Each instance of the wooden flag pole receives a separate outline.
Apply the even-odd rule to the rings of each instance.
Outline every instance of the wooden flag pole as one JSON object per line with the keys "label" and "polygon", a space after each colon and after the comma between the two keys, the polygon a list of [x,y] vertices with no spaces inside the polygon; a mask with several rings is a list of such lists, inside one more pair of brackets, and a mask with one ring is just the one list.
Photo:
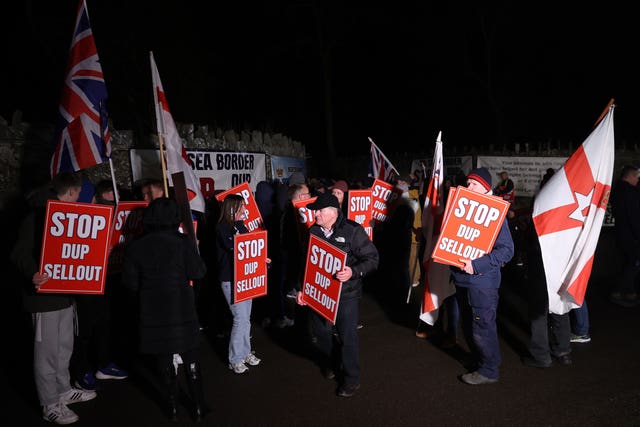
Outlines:
{"label": "wooden flag pole", "polygon": [[164,188],[164,196],[167,197],[169,196],[168,191],[168,189],[166,167],[164,152],[164,146],[163,139],[162,135],[158,134],[161,161],[162,173]]}
{"label": "wooden flag pole", "polygon": [[611,99],[604,110],[603,110],[601,114],[596,121],[593,127],[595,128],[606,115],[614,103],[614,99],[612,97]]}

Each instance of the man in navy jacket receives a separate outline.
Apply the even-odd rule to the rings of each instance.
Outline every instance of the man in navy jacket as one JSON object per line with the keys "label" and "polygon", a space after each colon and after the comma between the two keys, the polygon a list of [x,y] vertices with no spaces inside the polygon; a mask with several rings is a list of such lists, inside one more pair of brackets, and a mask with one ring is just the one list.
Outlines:
{"label": "man in navy jacket", "polygon": [[[477,360],[477,370],[463,375],[460,379],[467,384],[473,385],[488,384],[497,382],[499,377],[499,368],[501,361],[498,339],[496,317],[501,279],[501,267],[513,258],[514,250],[514,244],[509,230],[507,221],[504,221],[491,251],[480,257],[473,260],[467,259],[459,259],[465,266],[462,268],[452,267],[451,271],[456,288],[456,295],[460,309],[463,331],[468,344]],[[491,175],[486,168],[478,168],[471,171],[467,177],[467,188],[475,192],[492,195],[491,184]]]}

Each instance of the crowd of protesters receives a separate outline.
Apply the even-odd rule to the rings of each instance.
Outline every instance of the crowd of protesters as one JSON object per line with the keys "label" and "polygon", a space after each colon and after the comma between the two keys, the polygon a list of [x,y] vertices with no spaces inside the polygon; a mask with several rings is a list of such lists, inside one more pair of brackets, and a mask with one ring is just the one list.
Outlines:
{"label": "crowd of protesters", "polygon": [[[197,248],[177,228],[182,219],[175,200],[165,197],[162,181],[148,181],[130,191],[118,190],[124,200],[143,200],[149,202],[143,216],[144,233],[127,247],[121,275],[109,275],[105,296],[38,293],[37,289],[49,279],[38,268],[42,240],[45,202],[50,199],[74,202],[82,199],[83,182],[78,174],[61,173],[52,180],[49,193],[30,197],[31,213],[24,218],[11,258],[25,279],[23,308],[32,315],[34,338],[34,378],[44,419],[59,424],[71,424],[80,418],[68,405],[96,398],[99,387],[97,380],[126,379],[136,351],[151,356],[163,385],[164,407],[171,419],[178,420],[178,371],[184,369],[193,405],[192,417],[200,421],[208,411],[202,389],[198,346],[202,330],[229,340],[227,365],[234,374],[244,374],[262,362],[251,345],[251,323],[280,329],[298,327],[301,344],[315,348],[322,376],[338,382],[337,396],[352,397],[360,387],[358,330],[361,326],[358,305],[364,288],[370,287],[393,318],[414,318],[406,296],[423,283],[421,220],[426,186],[424,175],[418,171],[393,183],[401,196],[384,224],[373,221],[373,238],[368,237],[361,225],[347,219],[346,199],[350,190],[370,188],[371,179],[351,183],[343,179],[308,178],[297,172],[285,182],[258,182],[254,195],[268,233],[269,291],[266,298],[233,303],[230,290],[233,277],[233,235],[249,232],[243,225],[244,199],[232,194],[220,202],[211,198],[206,213],[198,213]],[[445,300],[446,328],[440,322],[430,329],[419,327],[415,336],[428,339],[438,327],[445,336],[443,347],[456,346],[459,322],[473,361],[460,380],[473,386],[498,382],[500,359],[496,321],[502,270],[511,275],[515,270],[534,285],[528,298],[531,327],[530,354],[522,358],[526,367],[549,368],[555,358],[560,364],[571,365],[570,344],[590,342],[586,302],[572,323],[569,316],[549,315],[545,295],[545,278],[530,214],[512,211],[500,230],[494,249],[480,258],[463,261],[464,267],[450,269],[457,294]],[[335,275],[344,284],[335,325],[306,307],[300,293],[308,241],[311,234],[338,246],[347,253],[347,265]],[[627,166],[614,186],[613,201],[619,247],[625,256],[624,279],[612,293],[612,301],[628,307],[635,306],[640,241],[633,215],[640,211],[639,169]],[[454,183],[478,192],[513,191],[513,183],[504,171],[496,189],[486,168],[477,168]],[[91,192],[93,203],[115,204],[113,189],[108,181],[97,183]],[[315,212],[315,225],[302,228],[293,202],[316,198],[307,208]],[[122,327],[123,306],[138,327],[134,334]],[[541,186],[554,174],[548,170]],[[554,337],[548,338],[549,323]],[[579,325],[572,334],[571,323]]]}

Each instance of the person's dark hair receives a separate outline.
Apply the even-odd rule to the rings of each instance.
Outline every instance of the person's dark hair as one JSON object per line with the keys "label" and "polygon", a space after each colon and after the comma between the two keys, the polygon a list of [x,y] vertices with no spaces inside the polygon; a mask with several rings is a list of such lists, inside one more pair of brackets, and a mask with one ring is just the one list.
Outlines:
{"label": "person's dark hair", "polygon": [[293,184],[288,187],[287,194],[289,200],[293,199],[294,194],[305,187],[307,187],[306,184]]}
{"label": "person's dark hair", "polygon": [[165,230],[177,230],[182,218],[179,208],[175,200],[163,197],[151,201],[145,209],[143,219],[143,225],[145,232],[149,232]]}
{"label": "person's dark hair", "polygon": [[621,178],[624,179],[626,178],[633,173],[637,173],[640,169],[636,166],[630,165],[625,165],[622,170],[621,174]]}
{"label": "person's dark hair", "polygon": [[108,180],[101,180],[96,184],[95,189],[95,194],[96,202],[102,204],[115,205],[115,201],[107,200],[103,198],[103,194],[110,191],[114,192],[112,181]]}
{"label": "person's dark hair", "polygon": [[68,172],[61,172],[55,176],[51,183],[51,187],[57,196],[60,196],[64,194],[71,188],[81,188],[83,184],[82,182],[82,178],[79,174]]}
{"label": "person's dark hair", "polygon": [[233,225],[235,221],[235,215],[236,213],[244,202],[244,200],[242,196],[235,194],[231,194],[226,196],[222,203],[220,212],[219,223],[226,223],[230,225]]}

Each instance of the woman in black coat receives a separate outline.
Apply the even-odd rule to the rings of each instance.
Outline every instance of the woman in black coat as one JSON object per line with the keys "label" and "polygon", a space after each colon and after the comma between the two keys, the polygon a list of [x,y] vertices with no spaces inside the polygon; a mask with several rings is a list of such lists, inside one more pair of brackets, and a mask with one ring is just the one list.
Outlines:
{"label": "woman in black coat", "polygon": [[124,263],[123,282],[126,287],[137,294],[139,305],[139,322],[140,352],[155,356],[166,387],[169,417],[177,419],[177,400],[178,396],[177,369],[174,365],[174,355],[179,354],[187,368],[187,380],[194,403],[195,419],[201,419],[203,410],[203,400],[198,351],[200,335],[193,288],[190,281],[203,278],[207,270],[191,239],[177,231],[182,217],[174,199],[160,198],[151,202],[145,210],[143,219],[144,235],[131,243],[127,249]]}

